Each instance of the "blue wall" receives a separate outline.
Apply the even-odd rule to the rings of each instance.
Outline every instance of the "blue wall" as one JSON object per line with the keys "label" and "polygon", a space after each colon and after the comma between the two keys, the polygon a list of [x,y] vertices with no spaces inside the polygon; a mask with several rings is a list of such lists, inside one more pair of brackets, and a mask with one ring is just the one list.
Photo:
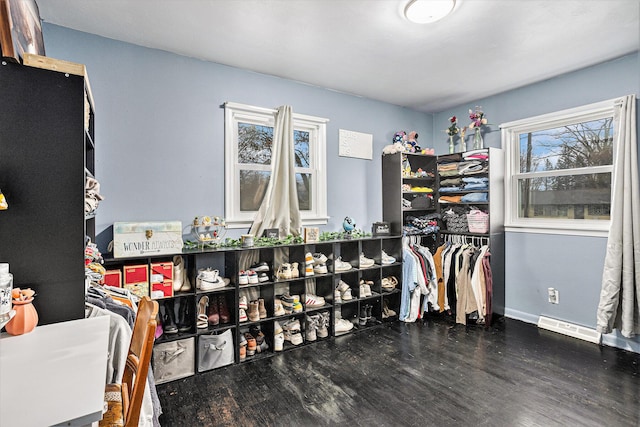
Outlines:
{"label": "blue wall", "polygon": [[[382,219],[381,194],[381,155],[383,146],[389,144],[396,130],[414,130],[425,137],[432,134],[431,115],[388,104],[231,67],[137,46],[53,25],[44,24],[44,35],[47,56],[86,64],[96,105],[96,173],[105,199],[100,205],[97,216],[97,233],[107,230],[97,241],[103,250],[113,221],[181,220],[185,226],[197,215],[224,215],[224,111],[221,105],[228,101],[270,108],[285,104],[291,105],[294,112],[328,118],[327,135],[328,213],[331,218],[324,231],[340,230],[344,216],[351,215],[362,230],[370,231],[371,223]],[[373,134],[373,160],[338,157],[338,132],[339,128]],[[236,230],[228,236],[238,235],[242,230]],[[428,138],[419,138],[421,143],[428,142]]]}
{"label": "blue wall", "polygon": [[[535,323],[541,315],[595,328],[607,238],[508,232],[505,237],[505,303],[507,316]],[[487,146],[502,147],[498,124],[628,95],[640,93],[640,56],[636,53],[605,63],[470,103],[434,115],[434,145],[438,154],[446,153],[448,149],[447,135],[438,130],[447,128],[449,116],[457,115],[460,126],[469,124],[468,111],[478,105],[482,106],[493,131],[486,134],[484,139]],[[640,352],[640,339],[625,339],[615,332],[604,337],[605,343]],[[554,305],[547,302],[547,287],[554,287],[560,291],[560,304]]]}
{"label": "blue wall", "polygon": [[[217,64],[197,60],[45,24],[44,35],[48,56],[87,64],[96,105],[97,175],[106,199],[101,203],[97,218],[97,232],[103,231],[116,221],[180,220],[187,225],[195,215],[224,213],[223,110],[220,106],[225,100],[270,108],[289,103],[296,112],[330,119],[327,131],[328,202],[329,224],[321,229],[327,231],[339,229],[344,216],[351,215],[363,229],[368,230],[371,222],[381,219],[381,151],[397,130],[417,130],[423,147],[435,147],[438,154],[446,153],[448,117],[458,115],[460,125],[468,125],[468,109],[481,104],[494,131],[485,134],[486,146],[501,147],[499,124],[506,122],[640,92],[640,56],[636,54],[430,115],[388,104]],[[594,328],[606,242],[605,238],[518,233],[506,233],[506,311],[509,316],[532,322],[545,315]],[[372,161],[339,157],[337,136],[339,128],[374,134],[374,157]],[[606,337],[606,343],[640,351],[640,339],[628,340],[613,335]],[[560,290],[560,305],[546,303],[546,289],[551,286]]]}

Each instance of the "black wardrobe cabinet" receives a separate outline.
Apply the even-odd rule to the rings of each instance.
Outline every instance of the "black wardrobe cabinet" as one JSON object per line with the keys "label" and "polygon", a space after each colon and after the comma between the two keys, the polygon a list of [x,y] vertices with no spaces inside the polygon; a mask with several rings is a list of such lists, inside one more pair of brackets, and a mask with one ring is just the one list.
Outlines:
{"label": "black wardrobe cabinet", "polygon": [[[0,212],[0,262],[8,262],[14,277],[14,287],[30,287],[36,291],[34,305],[39,313],[39,325],[84,318],[85,281],[84,264],[85,235],[93,236],[95,227],[93,218],[84,218],[85,175],[93,173],[93,107],[86,77],[61,71],[56,71],[0,61],[0,187],[8,200],[9,208]],[[56,60],[46,58],[49,64],[55,64]],[[79,64],[73,64],[79,69],[85,68]]]}

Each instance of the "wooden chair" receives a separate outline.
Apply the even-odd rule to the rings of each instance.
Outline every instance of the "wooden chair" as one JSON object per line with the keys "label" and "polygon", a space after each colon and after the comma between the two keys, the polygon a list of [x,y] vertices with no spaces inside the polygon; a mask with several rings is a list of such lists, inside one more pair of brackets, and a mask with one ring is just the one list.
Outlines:
{"label": "wooden chair", "polygon": [[156,318],[159,307],[157,302],[152,300],[148,297],[143,297],[139,304],[122,380],[122,384],[107,384],[105,391],[105,399],[108,404],[108,409],[99,424],[101,426],[122,426],[126,427],[138,425],[140,413],[154,341],[154,336],[157,324]]}

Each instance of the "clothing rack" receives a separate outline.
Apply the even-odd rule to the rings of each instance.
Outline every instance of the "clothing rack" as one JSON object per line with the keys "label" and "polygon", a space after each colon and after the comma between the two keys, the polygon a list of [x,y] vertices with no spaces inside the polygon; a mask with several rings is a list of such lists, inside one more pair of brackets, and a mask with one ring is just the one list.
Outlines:
{"label": "clothing rack", "polygon": [[490,238],[486,236],[474,236],[458,234],[447,234],[443,236],[444,242],[448,242],[456,244],[470,244],[477,247],[490,245]]}

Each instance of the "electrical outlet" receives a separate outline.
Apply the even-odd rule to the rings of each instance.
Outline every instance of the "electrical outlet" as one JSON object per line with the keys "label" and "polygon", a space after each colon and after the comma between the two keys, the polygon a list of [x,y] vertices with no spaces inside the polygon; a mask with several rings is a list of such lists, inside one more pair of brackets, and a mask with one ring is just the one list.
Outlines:
{"label": "electrical outlet", "polygon": [[549,303],[555,304],[559,304],[559,292],[557,289],[553,288],[548,288],[548,299]]}

